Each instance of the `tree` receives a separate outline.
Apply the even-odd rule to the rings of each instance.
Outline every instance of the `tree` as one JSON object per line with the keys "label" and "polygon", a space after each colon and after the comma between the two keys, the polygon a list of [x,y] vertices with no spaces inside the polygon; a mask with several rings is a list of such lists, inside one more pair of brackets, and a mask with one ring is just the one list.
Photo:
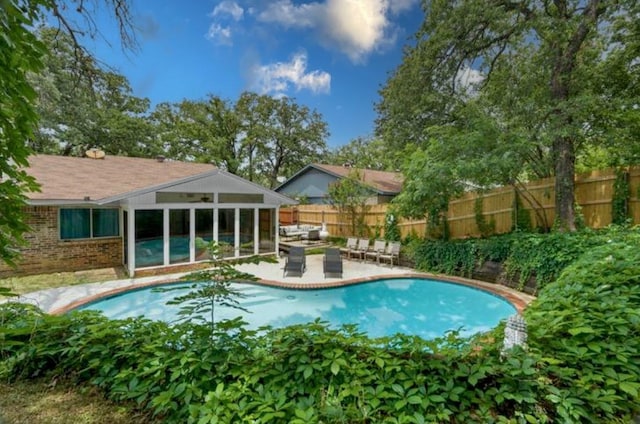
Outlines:
{"label": "tree", "polygon": [[[382,88],[377,130],[392,149],[400,150],[408,144],[425,148],[435,143],[454,143],[445,137],[454,133],[465,142],[457,160],[474,157],[505,157],[511,169],[519,167],[525,172],[518,176],[554,174],[556,178],[556,213],[558,227],[563,230],[575,230],[574,191],[575,158],[588,146],[603,145],[606,131],[627,122],[635,122],[632,133],[636,134],[639,110],[631,104],[637,104],[638,84],[637,42],[640,13],[638,1],[605,2],[600,0],[547,0],[539,2],[496,0],[489,4],[479,0],[452,2],[437,0],[425,3],[426,18],[416,37],[416,46],[407,48],[403,62]],[[492,136],[497,128],[501,134],[500,143],[488,143],[489,150],[473,142]],[[615,76],[613,87],[603,84],[604,75]],[[491,134],[482,135],[482,128],[490,128]],[[499,182],[505,175],[500,175],[493,180]],[[616,136],[625,133],[617,129]]]}
{"label": "tree", "polygon": [[183,280],[192,281],[190,285],[164,289],[160,288],[159,291],[190,290],[185,294],[176,297],[167,304],[182,305],[178,313],[182,319],[198,319],[209,323],[210,335],[214,337],[216,330],[215,310],[216,306],[223,306],[233,308],[247,312],[240,304],[238,299],[244,297],[240,291],[232,287],[232,283],[257,281],[258,277],[238,270],[234,267],[241,264],[257,264],[261,262],[278,263],[274,257],[254,256],[233,260],[224,259],[221,253],[222,245],[212,240],[206,247],[210,256],[210,268],[206,270],[193,272],[183,277]]}
{"label": "tree", "polygon": [[26,204],[27,198],[25,193],[38,190],[36,183],[23,169],[28,166],[29,149],[24,142],[33,136],[34,123],[38,120],[33,105],[36,95],[26,78],[27,73],[39,70],[42,66],[41,57],[44,51],[42,45],[28,28],[38,17],[40,3],[34,2],[26,4],[10,1],[3,3],[0,9],[0,28],[3,35],[0,39],[0,90],[1,94],[0,99],[0,258],[9,264],[13,264],[17,254],[16,247],[25,244],[22,234],[29,229],[22,211]]}
{"label": "tree", "polygon": [[[2,34],[0,38],[0,78],[0,123],[0,258],[11,265],[18,254],[16,248],[24,243],[23,235],[29,228],[25,220],[26,193],[37,190],[37,185],[24,169],[28,167],[28,156],[32,153],[26,142],[34,136],[38,118],[35,109],[36,94],[27,78],[28,72],[36,72],[42,69],[42,58],[46,51],[32,30],[41,17],[42,12],[49,12],[72,37],[76,42],[75,35],[82,29],[71,24],[62,12],[57,0],[4,0],[0,6],[0,30]],[[127,0],[104,0],[105,4],[113,7],[125,45],[133,45],[134,41]],[[84,2],[78,2],[77,6],[69,9],[92,22],[91,18],[84,7]],[[87,31],[88,35],[94,35],[97,29],[93,24]],[[74,43],[78,52],[82,48],[78,43]]]}
{"label": "tree", "polygon": [[244,159],[242,169],[242,175],[250,181],[262,182],[259,173],[260,162],[264,160],[269,154],[266,143],[267,123],[268,123],[272,112],[271,105],[268,97],[263,96],[250,92],[243,92],[236,103],[235,108],[236,112],[242,121],[243,133],[243,137],[241,141],[241,149]]}
{"label": "tree", "polygon": [[153,156],[160,153],[151,132],[152,128],[148,120],[149,100],[134,96],[128,80],[116,72],[102,69],[91,56],[74,50],[73,40],[69,35],[49,27],[38,30],[39,38],[43,41],[49,54],[44,57],[44,67],[40,72],[30,74],[29,79],[38,94],[37,111],[40,118],[38,128],[30,144],[35,152],[66,155],[81,155],[89,148],[97,146],[109,154],[135,156]]}
{"label": "tree", "polygon": [[328,153],[326,162],[335,165],[341,165],[348,164],[355,168],[393,171],[399,167],[394,166],[395,162],[387,150],[382,139],[376,138],[357,137],[346,144],[338,147]]}
{"label": "tree", "polygon": [[210,95],[206,101],[193,101],[185,100],[179,105],[180,113],[183,119],[180,128],[190,142],[191,154],[200,162],[210,162],[231,173],[238,175],[242,161],[240,149],[240,138],[242,131],[241,121],[235,112],[231,103],[216,96]]}
{"label": "tree", "polygon": [[232,173],[270,187],[275,187],[278,176],[292,174],[310,162],[316,161],[326,150],[324,139],[328,134],[327,125],[318,113],[296,103],[290,99],[275,99],[269,96],[246,92],[235,102],[210,95],[206,101],[186,100],[178,104],[159,104],[151,117],[161,141],[171,158],[210,162]]}
{"label": "tree", "polygon": [[362,176],[358,170],[354,169],[348,176],[329,185],[328,192],[328,199],[330,204],[337,209],[340,215],[348,219],[350,227],[350,233],[360,237],[367,236],[368,227],[365,221],[366,215],[370,207],[367,200],[372,196],[372,191],[364,184]]}
{"label": "tree", "polygon": [[325,139],[329,134],[326,123],[318,112],[297,104],[293,99],[287,98],[274,99],[263,95],[261,100],[271,112],[269,116],[269,120],[265,122],[264,135],[267,144],[264,152],[268,153],[261,165],[260,170],[266,179],[266,187],[273,188],[278,186],[278,176],[290,176],[311,162],[315,162],[326,153]]}

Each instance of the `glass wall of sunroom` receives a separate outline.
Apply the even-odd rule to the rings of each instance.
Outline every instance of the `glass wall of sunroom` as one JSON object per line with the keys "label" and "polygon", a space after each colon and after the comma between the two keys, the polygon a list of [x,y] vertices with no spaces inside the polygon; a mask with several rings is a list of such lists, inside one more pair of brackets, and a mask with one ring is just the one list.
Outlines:
{"label": "glass wall of sunroom", "polygon": [[276,253],[277,243],[277,208],[253,207],[246,205],[226,205],[219,207],[198,207],[192,206],[188,208],[176,204],[159,208],[143,208],[130,210],[122,216],[128,220],[125,226],[131,232],[124,238],[128,241],[124,251],[130,255],[125,261],[132,275],[136,269],[197,262],[209,259],[208,253],[204,247],[205,243],[215,240],[221,244],[221,253],[223,257],[239,257],[270,253]]}

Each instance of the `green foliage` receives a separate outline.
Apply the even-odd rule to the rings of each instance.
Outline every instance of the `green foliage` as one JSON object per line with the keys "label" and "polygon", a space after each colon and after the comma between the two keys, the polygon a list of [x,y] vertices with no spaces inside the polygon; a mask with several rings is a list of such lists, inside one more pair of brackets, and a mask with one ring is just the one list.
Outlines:
{"label": "green foliage", "polygon": [[37,110],[40,120],[35,136],[29,143],[37,153],[82,156],[87,149],[95,147],[104,150],[107,154],[129,156],[154,156],[163,152],[152,132],[152,126],[148,119],[150,100],[134,96],[128,80],[123,76],[111,70],[102,69],[97,60],[76,45],[72,35],[58,29],[44,27],[38,30],[37,34],[49,53],[44,58],[44,69],[37,73],[30,74],[29,79],[38,94]]}
{"label": "green foliage", "polygon": [[589,250],[563,271],[558,279],[541,291],[535,303],[524,312],[530,327],[529,347],[544,356],[545,370],[555,383],[547,398],[556,408],[559,422],[604,422],[622,411],[637,411],[640,391],[640,251],[637,247],[640,240],[638,230],[621,235],[615,240]]}
{"label": "green foliage", "polygon": [[584,229],[575,233],[555,232],[547,234],[515,233],[483,239],[474,239],[443,241],[427,240],[418,243],[413,250],[416,269],[453,275],[471,276],[474,267],[488,260],[504,263],[505,278],[518,282],[521,288],[534,275],[538,290],[556,279],[563,269],[591,248],[605,244],[611,240],[626,239],[637,234],[640,230],[626,227],[613,226],[606,229],[598,230]]}
{"label": "green foliage", "polygon": [[[542,235],[516,234],[486,239],[453,242],[425,241],[423,257],[439,250],[449,268],[464,272],[477,256],[497,260],[508,258],[511,251],[553,246],[568,264],[557,279],[542,289],[537,300],[525,310],[529,336],[527,349],[517,348],[501,353],[501,328],[469,340],[460,339],[455,332],[433,341],[402,335],[370,340],[353,325],[335,329],[320,321],[279,329],[246,330],[238,320],[220,322],[215,328],[191,322],[170,325],[141,318],[112,321],[95,312],[74,312],[61,316],[50,316],[29,305],[9,303],[0,305],[0,378],[10,380],[62,375],[97,386],[111,400],[133,403],[165,423],[416,423],[439,422],[466,423],[523,423],[628,422],[639,412],[640,380],[640,249],[640,228],[613,227],[599,232]],[[565,244],[584,251],[576,256],[560,248]]]}
{"label": "green foliage", "polygon": [[[13,379],[48,374],[63,374],[99,387],[111,400],[132,402],[167,423],[228,422],[318,423],[395,422],[462,422],[469,423],[504,422],[606,422],[629,417],[637,408],[639,370],[640,276],[640,255],[632,245],[616,243],[592,252],[541,293],[540,299],[526,311],[530,334],[528,351],[517,348],[502,356],[499,330],[473,341],[461,340],[454,333],[432,342],[401,335],[371,341],[351,325],[335,330],[320,322],[258,332],[246,331],[237,320],[218,327],[212,340],[208,326],[191,323],[172,325],[140,319],[111,321],[94,312],[73,313],[57,317],[43,314],[33,307],[15,304],[0,305],[0,321],[3,331],[0,340],[0,378]],[[596,279],[586,269],[596,270]]]}
{"label": "green foliage", "polygon": [[616,171],[616,176],[613,187],[612,206],[612,223],[615,224],[622,225],[628,222],[629,218],[628,204],[630,196],[629,173],[624,169],[617,168]]}
{"label": "green foliage", "polygon": [[390,158],[382,139],[358,137],[345,144],[340,146],[333,150],[328,152],[324,159],[325,163],[341,166],[347,164],[355,168],[389,171],[395,171],[396,168],[394,158]]}
{"label": "green foliage", "polygon": [[30,72],[38,72],[42,67],[43,45],[39,42],[31,30],[38,18],[38,9],[46,2],[34,1],[25,3],[11,0],[3,2],[0,8],[0,70],[0,126],[0,200],[0,260],[14,266],[18,253],[17,248],[26,244],[23,235],[29,228],[23,212],[27,198],[25,193],[36,191],[38,187],[34,179],[28,175],[25,169],[28,165],[27,158],[31,152],[24,142],[32,137],[38,119],[34,109],[36,94],[25,76]]}
{"label": "green foliage", "polygon": [[[218,329],[212,342],[205,326],[189,323],[171,326],[142,319],[110,321],[94,313],[83,312],[57,317],[44,316],[26,309],[7,320],[0,350],[0,377],[5,378],[23,378],[44,373],[65,374],[98,386],[110,398],[117,401],[131,401],[169,423],[196,422],[235,422],[246,421],[283,423],[302,422],[344,423],[349,422],[485,422],[491,415],[509,417],[514,413],[535,414],[542,384],[537,381],[534,361],[518,351],[507,363],[501,360],[498,346],[490,345],[472,354],[469,345],[452,334],[444,339],[429,342],[403,335],[371,341],[351,327],[334,330],[319,322],[259,333],[246,331],[235,322]],[[12,306],[5,305],[0,308],[1,317]]]}
{"label": "green foliage", "polygon": [[401,241],[401,235],[400,230],[398,224],[398,218],[393,208],[389,208],[385,216],[385,221],[384,236],[385,240],[390,241]]}
{"label": "green foliage", "polygon": [[212,337],[216,332],[215,309],[216,305],[239,309],[244,311],[248,311],[240,305],[237,299],[243,297],[241,292],[232,287],[232,283],[258,281],[254,275],[237,270],[234,266],[242,264],[257,264],[261,262],[268,262],[275,263],[277,259],[266,256],[255,256],[230,260],[223,257],[224,244],[213,241],[206,243],[201,238],[200,245],[208,249],[210,268],[185,275],[182,279],[192,282],[188,285],[166,288],[158,288],[157,291],[165,291],[188,290],[186,294],[177,296],[167,303],[169,304],[182,305],[178,313],[182,320],[200,320],[204,322],[208,321]]}
{"label": "green foliage", "polygon": [[621,230],[616,227],[599,231],[587,229],[574,233],[554,232],[547,234],[523,234],[515,239],[512,244],[509,256],[505,262],[505,268],[506,276],[511,279],[517,279],[523,286],[531,276],[535,276],[538,290],[558,277],[563,269],[589,249],[605,243],[612,237],[616,237]]}
{"label": "green foliage", "polygon": [[487,261],[504,262],[510,257],[513,243],[517,236],[509,234],[482,239],[470,239],[445,241],[441,240],[423,240],[414,244],[413,257],[416,269],[432,272],[453,275],[458,275],[470,277],[475,267]]}
{"label": "green foliage", "polygon": [[443,224],[444,215],[447,210],[449,200],[462,193],[463,189],[453,167],[437,162],[433,150],[412,149],[405,162],[402,171],[405,178],[401,193],[392,200],[394,207],[401,216],[419,219],[427,218],[430,227],[439,227]]}
{"label": "green foliage", "polygon": [[[427,151],[434,173],[452,174],[453,178],[443,177],[441,183],[450,187],[468,182],[481,187],[509,184],[519,178],[556,176],[556,211],[561,229],[574,231],[573,213],[575,156],[581,157],[586,150],[605,150],[608,157],[625,164],[638,157],[639,111],[635,106],[640,91],[636,60],[639,51],[637,22],[640,18],[640,11],[635,1],[610,2],[569,0],[555,3],[515,1],[489,7],[481,0],[460,2],[434,1],[423,3],[425,18],[412,43],[405,50],[403,60],[381,90],[376,132],[385,142],[391,155],[417,149]],[[415,208],[421,208],[424,200],[414,191],[405,200]],[[419,169],[405,173],[408,180],[419,180],[431,171]]]}
{"label": "green foliage", "polygon": [[369,227],[366,222],[366,216],[370,206],[367,201],[373,194],[370,188],[365,185],[359,172],[356,168],[345,178],[343,178],[329,185],[328,192],[328,200],[331,205],[338,210],[341,216],[345,216],[349,222],[351,234],[361,237],[369,237]]}
{"label": "green foliage", "polygon": [[496,224],[493,216],[488,223],[483,213],[483,198],[480,194],[475,200],[474,205],[474,210],[475,220],[478,230],[482,237],[487,237],[494,233]]}
{"label": "green foliage", "polygon": [[512,230],[514,231],[527,232],[531,232],[533,229],[533,225],[530,212],[526,209],[524,207],[520,193],[516,190],[515,192],[513,209],[512,210],[512,221],[513,225]]}
{"label": "green foliage", "polygon": [[[39,190],[36,182],[25,170],[28,166],[28,156],[32,153],[27,142],[33,139],[38,121],[36,106],[37,94],[28,78],[29,74],[38,73],[43,69],[43,58],[47,53],[46,47],[35,35],[34,29],[43,19],[43,13],[51,13],[52,17],[58,19],[62,32],[81,33],[82,29],[75,26],[76,20],[65,19],[63,13],[77,12],[82,21],[86,23],[90,30],[82,34],[92,36],[97,30],[95,23],[83,7],[62,7],[54,0],[4,0],[0,7],[0,69],[0,149],[0,255],[0,259],[10,265],[14,265],[18,254],[17,248],[26,244],[22,235],[29,230],[24,214],[24,208],[27,204],[26,193]],[[104,0],[106,4],[113,7],[114,14],[118,22],[121,36],[126,37],[130,35],[129,7],[127,1]]]}
{"label": "green foliage", "polygon": [[212,163],[227,171],[272,188],[278,185],[278,177],[292,175],[310,163],[317,162],[326,149],[325,139],[328,134],[327,125],[319,113],[288,98],[276,99],[269,96],[244,91],[235,102],[209,94],[205,100],[185,100],[179,103],[162,103],[157,106],[151,117],[159,137],[167,148],[168,156],[175,159]]}

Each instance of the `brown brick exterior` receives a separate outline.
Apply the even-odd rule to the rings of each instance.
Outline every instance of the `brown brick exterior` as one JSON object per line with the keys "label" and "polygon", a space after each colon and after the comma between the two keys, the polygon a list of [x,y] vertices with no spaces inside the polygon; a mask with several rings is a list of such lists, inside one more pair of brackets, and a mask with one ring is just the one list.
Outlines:
{"label": "brown brick exterior", "polygon": [[0,262],[0,278],[11,276],[57,272],[86,270],[119,266],[123,264],[123,242],[121,237],[84,240],[60,240],[58,225],[58,206],[31,206],[26,208],[27,222],[33,230],[24,236],[29,245],[21,249],[22,257],[17,263],[18,267],[14,269]]}

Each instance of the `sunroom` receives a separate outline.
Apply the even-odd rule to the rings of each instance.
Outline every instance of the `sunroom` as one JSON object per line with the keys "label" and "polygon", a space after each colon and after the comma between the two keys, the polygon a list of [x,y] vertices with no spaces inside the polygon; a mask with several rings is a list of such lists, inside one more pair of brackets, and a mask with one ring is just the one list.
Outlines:
{"label": "sunroom", "polygon": [[191,181],[157,188],[150,192],[125,197],[116,201],[122,211],[122,228],[125,264],[130,273],[143,268],[190,263],[209,259],[205,244],[215,239],[220,245],[221,257],[238,257],[278,252],[278,213],[280,205],[291,200],[225,172],[219,171],[214,174]]}

